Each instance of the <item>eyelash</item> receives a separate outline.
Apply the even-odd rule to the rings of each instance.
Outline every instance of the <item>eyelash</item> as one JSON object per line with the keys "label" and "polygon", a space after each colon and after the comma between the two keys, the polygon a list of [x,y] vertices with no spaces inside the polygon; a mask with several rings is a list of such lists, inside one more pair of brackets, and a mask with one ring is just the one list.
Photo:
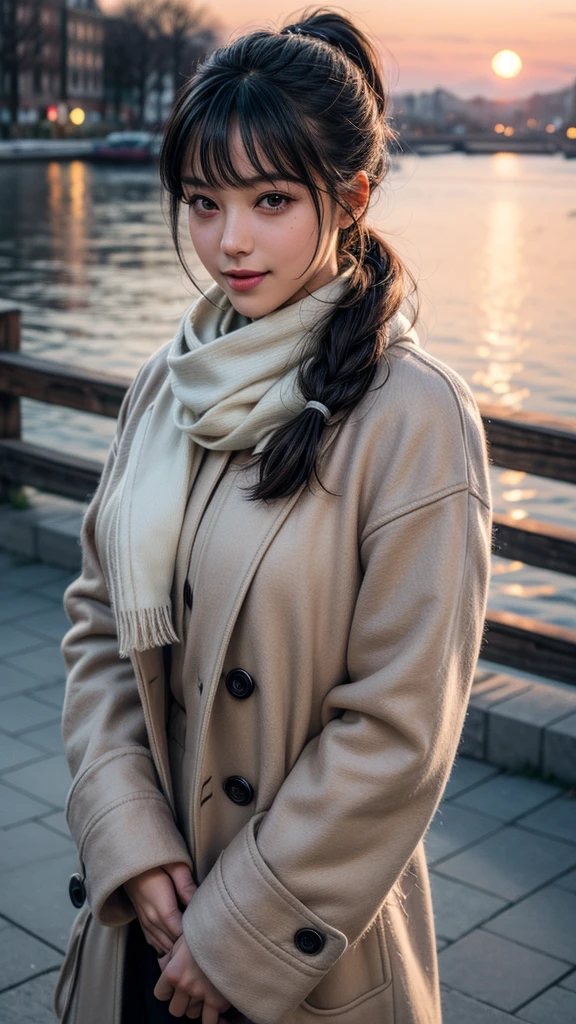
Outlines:
{"label": "eyelash", "polygon": [[[268,207],[267,211],[273,214],[280,213],[289,205],[294,202],[293,198],[279,192],[271,192],[260,197],[258,204],[263,200],[272,197],[279,198],[284,200],[285,205],[277,207]],[[198,194],[194,194],[184,201],[189,207],[193,208],[195,203],[199,200],[204,200],[210,203],[215,203],[209,197]],[[200,213],[209,213],[214,212],[211,210],[201,210]]]}

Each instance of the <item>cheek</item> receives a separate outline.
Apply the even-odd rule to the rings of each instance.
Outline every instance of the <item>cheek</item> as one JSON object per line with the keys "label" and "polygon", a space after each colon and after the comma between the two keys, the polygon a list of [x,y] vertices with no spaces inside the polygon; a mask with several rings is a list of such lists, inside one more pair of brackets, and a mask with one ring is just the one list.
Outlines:
{"label": "cheek", "polygon": [[219,240],[219,230],[217,224],[217,218],[213,218],[204,220],[200,220],[191,213],[189,217],[189,232],[192,243],[198,254],[207,253],[218,248]]}
{"label": "cheek", "polygon": [[266,218],[265,233],[261,235],[262,241],[270,252],[281,253],[284,261],[294,258],[301,259],[314,249],[317,233],[317,221],[314,211],[310,212],[304,209],[296,209],[295,211],[275,217],[271,216]]}

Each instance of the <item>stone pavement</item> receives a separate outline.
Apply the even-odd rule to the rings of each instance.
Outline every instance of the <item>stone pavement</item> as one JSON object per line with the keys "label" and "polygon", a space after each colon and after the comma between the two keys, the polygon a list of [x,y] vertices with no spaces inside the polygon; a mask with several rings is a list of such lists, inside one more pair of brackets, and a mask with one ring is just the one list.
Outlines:
{"label": "stone pavement", "polygon": [[[445,795],[426,838],[433,893],[443,994],[444,1024],[503,1024],[523,1021],[535,1024],[571,1024],[576,1018],[576,792],[463,756],[457,758]],[[60,714],[64,688],[64,668],[58,644],[69,625],[62,607],[63,589],[77,573],[0,551],[0,925],[0,1024],[47,1024],[54,1021],[51,1006],[52,991],[74,913],[67,891],[69,874],[77,869],[76,854],[62,813],[70,781],[60,735]]]}

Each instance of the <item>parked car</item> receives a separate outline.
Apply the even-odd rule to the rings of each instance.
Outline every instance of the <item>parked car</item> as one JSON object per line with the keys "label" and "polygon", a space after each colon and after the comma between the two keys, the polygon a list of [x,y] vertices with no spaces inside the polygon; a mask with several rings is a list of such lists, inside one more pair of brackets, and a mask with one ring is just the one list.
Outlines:
{"label": "parked car", "polygon": [[92,154],[93,159],[114,162],[145,163],[150,162],[158,156],[161,141],[159,137],[148,131],[111,132],[104,140],[99,140],[94,143]]}

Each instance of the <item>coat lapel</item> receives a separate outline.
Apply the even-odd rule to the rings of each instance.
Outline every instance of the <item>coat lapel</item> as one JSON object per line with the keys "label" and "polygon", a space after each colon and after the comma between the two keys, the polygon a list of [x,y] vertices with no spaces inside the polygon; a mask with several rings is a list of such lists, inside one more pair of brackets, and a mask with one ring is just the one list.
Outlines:
{"label": "coat lapel", "polygon": [[[265,552],[298,499],[303,486],[296,493],[287,498],[266,502],[245,500],[234,518],[234,564],[229,564],[230,571],[219,575],[213,580],[210,607],[202,607],[200,595],[199,614],[203,617],[197,627],[201,648],[197,653],[205,670],[207,687],[200,730],[197,763],[201,763],[210,714],[228,644],[243,601],[252,579]],[[164,795],[174,811],[174,796],[170,774],[166,717],[167,676],[164,648],[158,647],[142,651],[134,651],[131,655],[147,728],[150,748]],[[174,621],[180,623],[182,615],[181,583],[186,577],[193,532],[187,530],[192,536],[184,539],[179,548],[179,562],[175,568],[175,586],[173,596]],[[207,489],[194,514],[194,519],[198,521],[211,493],[225,466],[227,452],[215,461],[211,487]],[[199,801],[193,799],[193,808]]]}
{"label": "coat lapel", "polygon": [[196,790],[191,799],[193,836],[199,835],[197,816],[200,803],[197,790],[203,784],[200,769],[202,763],[212,708],[229,642],[244,599],[264,554],[300,496],[304,485],[289,497],[268,502],[246,500],[234,505],[233,550],[227,561],[227,571],[211,579],[209,608],[202,606],[201,594],[197,596],[195,635],[199,638],[195,648],[195,661],[202,666],[203,678],[206,687],[198,736],[194,782]]}

